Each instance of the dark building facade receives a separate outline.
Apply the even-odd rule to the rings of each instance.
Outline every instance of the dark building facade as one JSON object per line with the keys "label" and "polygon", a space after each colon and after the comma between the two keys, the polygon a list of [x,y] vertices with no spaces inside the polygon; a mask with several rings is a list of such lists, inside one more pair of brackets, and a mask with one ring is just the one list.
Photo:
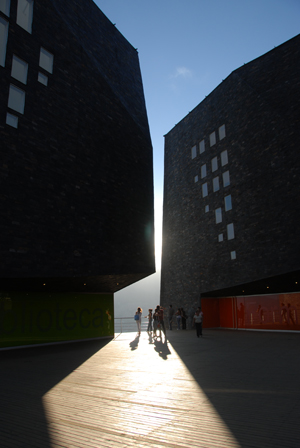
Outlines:
{"label": "dark building facade", "polygon": [[[300,34],[294,38],[233,72],[203,101],[165,136],[165,164],[161,290],[161,302],[166,305],[170,303],[187,308],[197,306],[203,297],[233,297],[300,292],[300,239],[299,234],[300,212],[300,154],[299,150],[300,88]],[[296,310],[300,317],[300,299]]]}
{"label": "dark building facade", "polygon": [[[101,293],[110,295],[128,285],[155,272],[154,250],[153,170],[152,148],[137,52],[91,0],[2,0],[0,4],[0,134],[1,141],[0,248],[0,290],[4,300],[11,293]],[[40,328],[49,328],[49,320]],[[12,307],[6,302],[7,311]],[[13,324],[7,324],[11,330]]]}

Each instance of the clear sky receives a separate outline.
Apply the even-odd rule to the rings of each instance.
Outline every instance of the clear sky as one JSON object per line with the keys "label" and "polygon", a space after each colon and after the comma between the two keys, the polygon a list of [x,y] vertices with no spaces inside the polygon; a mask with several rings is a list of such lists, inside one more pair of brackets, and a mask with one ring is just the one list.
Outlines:
{"label": "clear sky", "polygon": [[156,257],[157,273],[115,294],[115,315],[131,316],[137,306],[148,308],[159,304],[160,262],[163,189],[164,134],[167,133],[221,83],[234,70],[269,51],[300,33],[300,0],[136,0],[95,0],[95,3],[131,44],[138,50],[153,148],[154,164],[155,217],[156,235]]}

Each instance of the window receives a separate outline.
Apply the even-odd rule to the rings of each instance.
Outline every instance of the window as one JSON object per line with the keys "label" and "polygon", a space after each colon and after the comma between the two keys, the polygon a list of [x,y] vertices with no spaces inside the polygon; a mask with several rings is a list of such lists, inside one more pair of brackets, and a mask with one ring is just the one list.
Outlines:
{"label": "window", "polygon": [[225,151],[221,152],[221,165],[224,166],[227,164],[228,164],[228,153],[226,149]]}
{"label": "window", "polygon": [[6,52],[7,45],[8,31],[8,22],[4,19],[1,16],[0,18],[0,66],[4,67],[5,66]]}
{"label": "window", "polygon": [[224,199],[225,205],[225,211],[228,211],[232,209],[232,204],[231,195],[227,195],[227,197],[226,195]]}
{"label": "window", "polygon": [[219,190],[220,189],[219,182],[219,178],[218,176],[214,178],[213,181],[213,192],[215,192]]}
{"label": "window", "polygon": [[215,216],[216,222],[217,224],[221,222],[222,222],[222,212],[221,208],[219,208],[215,210]]}
{"label": "window", "polygon": [[226,134],[225,129],[225,124],[220,127],[219,128],[219,140],[223,140],[221,139],[225,138]]}
{"label": "window", "polygon": [[0,11],[2,11],[5,15],[9,17],[10,15],[10,0],[0,0]]}
{"label": "window", "polygon": [[223,242],[223,234],[222,233],[218,235],[218,242]]}
{"label": "window", "polygon": [[17,13],[17,24],[27,31],[27,32],[32,33],[33,10],[33,4],[34,4],[33,0],[18,0]]}
{"label": "window", "polygon": [[193,146],[191,150],[191,158],[194,159],[195,158],[197,154],[196,153],[196,146]]}
{"label": "window", "polygon": [[48,77],[42,73],[40,71],[38,74],[38,81],[44,85],[47,86],[48,84]]}
{"label": "window", "polygon": [[217,157],[214,157],[211,162],[212,170],[212,172],[216,171],[218,168],[218,162]]}
{"label": "window", "polygon": [[205,208],[205,213],[209,212],[209,205],[206,205]]}
{"label": "window", "polygon": [[205,176],[207,175],[206,168],[206,164],[205,164],[201,166],[201,178],[207,177]]}
{"label": "window", "polygon": [[214,132],[210,134],[210,147],[211,147],[216,144],[216,133]]}
{"label": "window", "polygon": [[200,142],[200,146],[199,144],[200,148],[200,153],[201,155],[204,151],[205,153],[205,141],[203,140],[201,141]]}
{"label": "window", "polygon": [[223,173],[223,186],[225,187],[230,185],[230,180],[229,171],[227,171]]}
{"label": "window", "polygon": [[236,258],[236,251],[231,251],[231,260],[235,260]]}
{"label": "window", "polygon": [[18,58],[17,56],[13,55],[12,65],[11,76],[24,84],[27,84],[27,80],[28,64],[24,61]]}
{"label": "window", "polygon": [[194,181],[195,183],[198,182],[198,176],[197,174],[194,178]]}
{"label": "window", "polygon": [[7,113],[6,118],[6,124],[7,124],[15,128],[19,127],[18,126],[18,117],[13,115],[9,113]]}
{"label": "window", "polygon": [[42,47],[41,46],[40,53],[39,66],[47,71],[52,74],[53,72],[53,55]]}
{"label": "window", "polygon": [[208,187],[207,183],[204,183],[202,186],[202,197],[206,197],[208,194]]}
{"label": "window", "polygon": [[234,227],[233,223],[227,225],[227,239],[230,240],[235,238],[234,231]]}
{"label": "window", "polygon": [[24,114],[25,100],[25,92],[17,87],[11,84],[10,86],[8,102],[8,107],[22,114]]}

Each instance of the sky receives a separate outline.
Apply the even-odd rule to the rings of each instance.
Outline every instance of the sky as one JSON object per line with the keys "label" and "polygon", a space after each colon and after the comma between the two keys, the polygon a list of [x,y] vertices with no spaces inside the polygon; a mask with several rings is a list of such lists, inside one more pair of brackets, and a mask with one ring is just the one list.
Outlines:
{"label": "sky", "polygon": [[133,315],[137,306],[147,309],[160,303],[160,276],[162,225],[164,152],[164,136],[236,69],[269,51],[300,33],[300,0],[144,0],[93,0],[101,10],[138,52],[153,149],[155,212],[155,233],[156,273],[130,286],[115,294],[115,317],[128,317]]}

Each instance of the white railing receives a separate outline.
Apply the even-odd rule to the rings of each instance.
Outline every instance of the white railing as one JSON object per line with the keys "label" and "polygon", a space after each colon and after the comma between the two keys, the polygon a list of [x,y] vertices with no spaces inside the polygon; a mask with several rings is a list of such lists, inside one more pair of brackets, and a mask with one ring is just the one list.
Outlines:
{"label": "white railing", "polygon": [[[136,332],[137,330],[137,324],[133,316],[132,317],[128,317],[114,318],[114,324],[115,328],[114,331],[115,333]],[[148,324],[148,319],[143,318],[141,325],[141,330],[146,332]]]}

